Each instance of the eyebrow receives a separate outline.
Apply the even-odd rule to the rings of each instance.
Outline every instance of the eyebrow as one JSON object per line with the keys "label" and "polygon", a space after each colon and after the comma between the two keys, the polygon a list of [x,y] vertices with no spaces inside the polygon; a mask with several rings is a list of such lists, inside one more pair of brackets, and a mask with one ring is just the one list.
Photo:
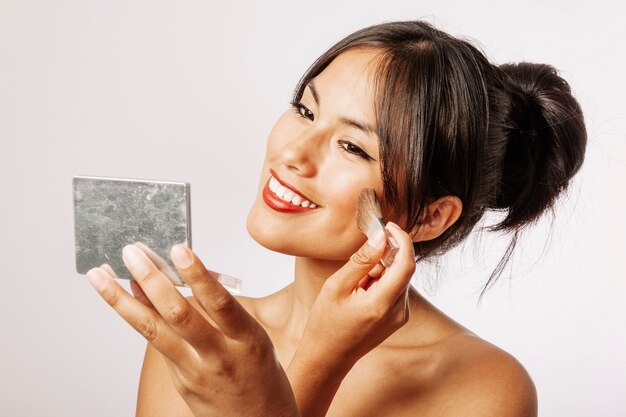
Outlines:
{"label": "eyebrow", "polygon": [[[353,119],[346,117],[340,117],[339,120],[342,124],[348,125],[356,128],[368,134],[376,135],[375,129],[369,124],[365,122]],[[319,107],[320,103],[320,98],[317,90],[313,81],[310,81],[307,85],[310,89],[315,102]]]}

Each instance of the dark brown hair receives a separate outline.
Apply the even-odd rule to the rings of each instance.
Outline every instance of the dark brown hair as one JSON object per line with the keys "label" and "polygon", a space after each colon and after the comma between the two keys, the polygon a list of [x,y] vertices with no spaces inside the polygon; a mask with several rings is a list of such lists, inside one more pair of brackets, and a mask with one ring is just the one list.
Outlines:
{"label": "dark brown hair", "polygon": [[299,101],[307,84],[327,67],[340,53],[355,47],[375,48],[378,53],[375,82],[376,100],[374,110],[380,153],[385,205],[407,216],[406,231],[418,225],[426,204],[446,195],[458,196],[463,204],[462,214],[456,222],[436,239],[415,243],[416,261],[445,252],[463,240],[471,231],[487,210],[507,211],[505,218],[489,229],[513,232],[513,237],[505,254],[483,288],[483,292],[497,279],[511,254],[521,228],[536,221],[545,210],[550,209],[583,162],[587,138],[581,108],[571,93],[568,83],[550,65],[529,63],[494,65],[471,43],[451,36],[422,21],[398,21],[369,26],[345,37],[317,59],[302,77],[294,93],[294,102]]}

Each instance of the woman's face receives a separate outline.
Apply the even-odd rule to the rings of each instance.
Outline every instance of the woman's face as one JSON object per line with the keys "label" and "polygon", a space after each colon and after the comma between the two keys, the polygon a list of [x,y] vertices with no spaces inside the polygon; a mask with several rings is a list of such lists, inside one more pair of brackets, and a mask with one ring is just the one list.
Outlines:
{"label": "woman's face", "polygon": [[342,53],[306,87],[300,103],[282,114],[270,132],[257,196],[247,218],[247,230],[257,242],[271,250],[296,256],[333,260],[347,260],[367,238],[356,226],[356,213],[359,195],[364,187],[374,188],[381,196],[382,182],[379,161],[378,138],[374,131],[373,92],[372,82],[375,52],[371,49],[352,49]]}

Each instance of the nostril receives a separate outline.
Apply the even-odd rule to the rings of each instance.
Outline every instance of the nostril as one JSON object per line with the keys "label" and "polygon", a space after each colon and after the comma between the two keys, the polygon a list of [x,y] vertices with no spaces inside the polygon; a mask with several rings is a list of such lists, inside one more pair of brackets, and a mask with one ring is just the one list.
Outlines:
{"label": "nostril", "polygon": [[298,136],[297,138],[284,144],[283,148],[279,152],[281,162],[285,168],[296,173],[300,176],[310,176],[314,175],[316,169],[316,165],[323,156],[323,146],[322,141],[315,140],[309,136]]}

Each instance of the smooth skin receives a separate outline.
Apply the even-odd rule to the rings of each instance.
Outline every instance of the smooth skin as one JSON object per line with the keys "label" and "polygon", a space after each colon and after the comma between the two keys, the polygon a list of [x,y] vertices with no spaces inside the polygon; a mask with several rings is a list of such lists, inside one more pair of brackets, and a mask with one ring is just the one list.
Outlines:
{"label": "smooth skin", "polygon": [[[202,269],[199,259],[193,256],[199,279],[187,280],[185,268],[177,268],[195,292],[184,304],[169,280],[153,269],[149,280],[136,276],[132,286],[135,298],[124,292],[108,274],[98,292],[149,341],[140,379],[137,416],[349,416],[499,416],[528,417],[537,415],[536,391],[530,377],[514,357],[474,335],[430,304],[408,284],[415,270],[412,242],[436,238],[458,219],[463,206],[456,196],[445,196],[430,204],[419,227],[409,233],[401,229],[404,218],[383,206],[388,229],[401,246],[394,264],[382,272],[378,263],[383,247],[364,243],[365,237],[356,226],[355,215],[360,189],[370,187],[383,194],[376,134],[342,122],[347,117],[367,124],[373,122],[372,64],[376,58],[376,50],[358,48],[341,53],[314,81],[313,89],[309,85],[297,107],[284,113],[271,130],[257,196],[246,221],[249,234],[267,249],[295,256],[294,281],[282,290],[263,298],[228,298]],[[266,205],[260,195],[271,169],[317,203],[319,208],[298,214],[277,212]],[[365,291],[360,284],[369,272],[380,279]],[[160,323],[158,337],[148,330],[146,318]],[[250,355],[251,346],[258,346],[260,353]],[[191,374],[191,384],[178,376]],[[142,270],[150,269],[148,256]],[[90,272],[90,279],[104,270]],[[286,386],[282,368],[290,382]]]}

